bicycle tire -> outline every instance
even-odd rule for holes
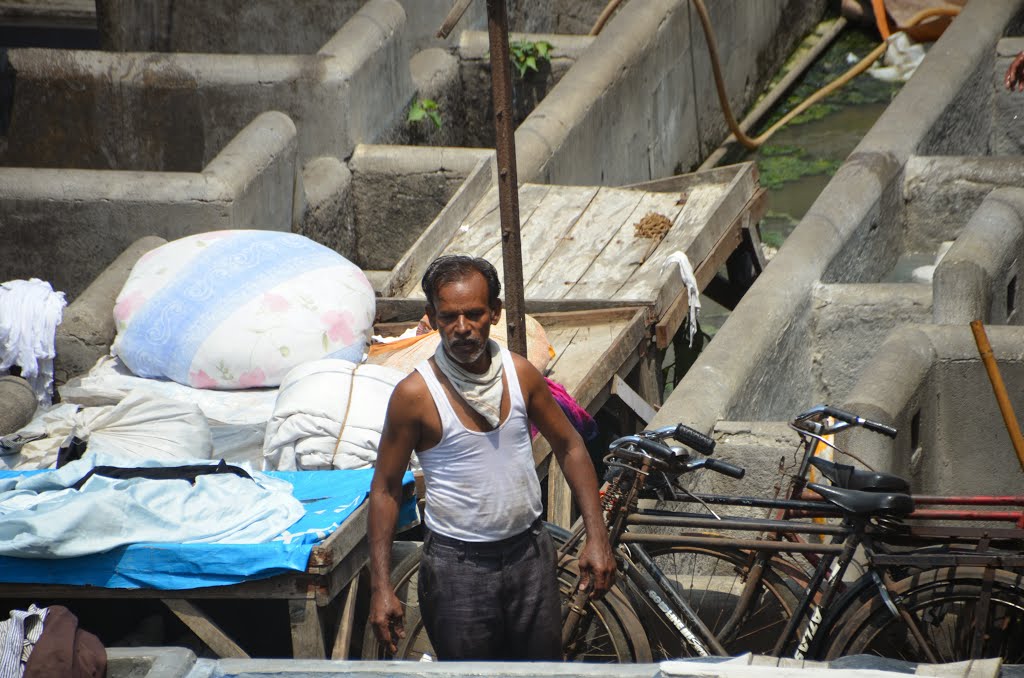
[[[980,567],[956,567],[922,571],[896,583],[893,596],[898,606],[908,611],[940,662],[956,662],[971,659],[971,645],[977,623],[978,606],[984,583],[985,569]],[[858,608],[851,609],[837,622],[826,656],[831,659],[848,654],[868,654],[920,662],[931,661],[913,639],[913,635],[902,618],[893,616],[879,596],[874,596]],[[1024,663],[1024,592],[1021,573],[996,570],[992,582],[991,596],[986,616],[981,651],[981,658],[1001,657],[1006,663]]]
[[[764,572],[759,586],[746,613],[729,629],[724,628],[735,610],[748,575],[751,558],[749,553],[738,549],[691,546],[652,546],[647,551],[660,569],[678,584],[676,589],[731,655],[747,652],[768,654],[797,604],[797,596],[776,569],[787,570],[788,566],[773,558],[772,569]],[[636,591],[634,605],[646,625],[655,652],[662,658],[692,656],[692,652],[656,608],[656,604],[642,592]]]
[[[583,642],[577,644],[580,650],[571,657],[572,661],[629,663],[651,661],[652,657],[642,625],[621,594],[613,593],[603,601],[589,601],[586,627],[581,630]],[[362,647],[362,658],[372,660],[424,660],[424,654],[434,658],[434,653],[420,615],[417,592],[420,547],[399,562],[392,572],[392,585],[405,610],[405,638],[398,643],[397,652],[392,655],[378,640],[371,626],[366,628]],[[568,599],[578,576],[571,563],[560,566],[558,573],[564,618]]]

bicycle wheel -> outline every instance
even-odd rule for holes
[[[797,597],[776,570],[788,571],[789,565],[773,560],[771,570],[764,572],[760,584],[752,593],[749,603],[732,625],[727,625],[740,603],[748,577],[751,557],[746,552],[727,548],[684,546],[651,546],[647,550],[656,564],[674,584],[676,590],[714,634],[731,655],[747,652],[766,654],[770,652],[779,633],[783,630],[797,603]],[[645,592],[636,592],[644,604],[635,603],[639,614],[645,622],[656,653],[662,657],[691,656],[691,652]]]
[[[612,591],[605,600],[588,602],[588,615],[580,632],[570,660],[592,662],[644,662],[652,659],[648,643],[641,624],[621,594]],[[397,651],[393,656],[377,639],[372,628],[368,626],[364,635],[362,659],[382,659],[422,660],[426,654],[433,660],[434,653],[420,614],[417,591],[420,551],[418,547],[393,569],[392,581],[395,591],[405,610],[405,638],[398,644]],[[558,576],[563,606],[563,619],[566,615],[568,600],[578,574],[570,563],[559,568]]]
[[[972,659],[972,644],[978,643],[977,656],[981,658],[1001,657],[1006,663],[1021,663],[1024,659],[1024,592],[1021,574],[999,570],[995,571],[987,610],[982,609],[981,597],[985,584],[985,569],[977,567],[958,567],[924,571],[896,583],[894,599],[900,608],[907,611],[937,661],[945,663]],[[903,617],[894,617],[879,596],[875,596],[861,606],[842,616],[835,628],[827,656],[833,658],[849,654],[869,654],[924,663],[932,660],[920,645]]]

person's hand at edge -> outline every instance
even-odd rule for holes
[[[397,650],[397,644],[400,640],[405,638],[404,621],[404,612],[400,602],[392,589],[385,591],[374,591],[371,598],[369,621],[379,642],[386,647],[391,654],[395,654]]]

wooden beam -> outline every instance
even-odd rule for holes
[[[333,645],[330,658],[334,660],[341,660],[348,659],[351,645],[351,637],[355,614],[356,602],[361,577],[357,576],[351,580],[346,590],[344,599],[342,603],[338,626]]]
[[[616,395],[646,424],[653,420],[657,413],[657,411],[635,391],[618,375],[614,375],[611,384],[611,392]]]
[[[288,600],[288,604],[292,642],[293,658],[326,659],[326,652],[323,628],[320,616],[320,610],[313,596],[308,598]]]
[[[176,598],[160,598],[164,605],[204,642],[212,650],[221,658],[238,658],[249,659],[249,655],[228,636],[223,630],[198,608],[187,600]]]
[[[553,455],[549,455],[547,480],[548,484],[547,521],[567,529],[572,525],[572,512],[573,504],[571,491],[557,461]]]

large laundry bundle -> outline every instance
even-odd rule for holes
[[[263,470],[358,469],[374,466],[388,402],[395,387],[406,375],[395,370],[375,365],[364,364],[358,365],[345,360],[325,359],[301,365],[288,374],[281,385],[272,417],[267,423],[263,454]]]
[[[375,314],[374,291],[361,270],[339,254],[301,235],[271,231],[233,230],[201,234],[170,242],[145,254],[134,267],[114,306],[117,336],[111,350],[137,376],[168,379],[197,388],[238,389],[277,385],[295,365],[328,356],[360,362]]]

